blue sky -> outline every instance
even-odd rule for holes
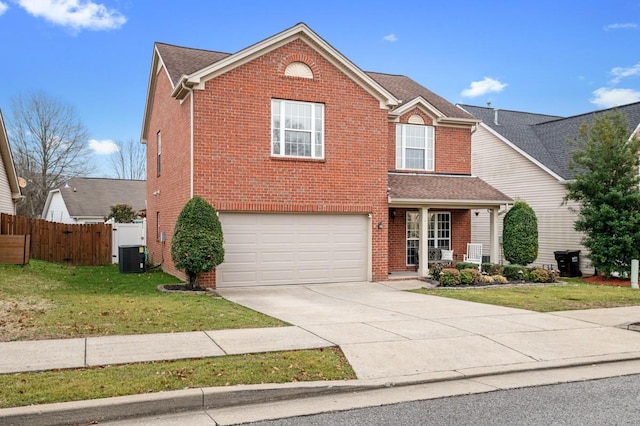
[[[491,105],[497,108],[569,116],[640,100],[640,0],[602,0],[474,1],[470,0],[394,2],[373,0],[363,1],[242,1],[192,0],[188,2],[133,0],[0,0],[0,106],[7,122],[10,118],[10,98],[38,90],[74,106],[90,133],[90,145],[98,166],[93,175],[104,177],[114,175],[105,164],[113,149],[113,141],[139,140],[153,46],[156,41],[190,47],[233,53],[302,21],[363,70],[406,75],[455,104]]]

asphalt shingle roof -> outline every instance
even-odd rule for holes
[[[498,125],[494,119],[494,108],[465,105],[459,105],[529,155],[564,179],[569,180],[573,178],[573,173],[568,166],[571,157],[572,147],[567,140],[579,137],[579,129],[583,122],[592,123],[594,117],[605,112],[617,110],[626,116],[629,127],[629,134],[640,124],[640,102],[608,109],[569,117],[563,117],[506,110],[498,110]]]
[[[513,201],[511,198],[477,177],[468,176],[421,174],[389,173],[389,195],[392,200],[449,200],[454,201],[458,200],[485,202],[494,201],[504,203]]]
[[[146,210],[146,180],[132,180],[97,178],[71,178],[67,183],[59,188],[70,215],[74,217],[103,217],[109,214],[111,206],[115,204],[130,204],[135,211]]]
[[[473,119],[474,117],[466,112],[461,110],[454,105],[440,96],[434,93],[408,77],[401,75],[384,74],[373,72],[365,72],[373,79],[405,104],[406,103],[420,96],[448,117],[455,118]]]
[[[401,101],[401,105],[418,97],[422,97],[446,116],[452,118],[474,119],[474,117],[438,95],[432,92],[413,80],[403,75],[395,75],[372,72],[365,73]],[[183,75],[190,75],[231,55],[227,53],[183,47],[157,42],[155,45],[174,86],[178,83]]]
[[[227,53],[199,49],[183,47],[157,42],[155,45],[166,67],[168,73],[174,86],[179,82],[180,78],[184,75],[189,75],[231,55]]]

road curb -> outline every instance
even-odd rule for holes
[[[537,363],[533,365],[519,365],[445,372],[371,380],[335,381],[274,384],[241,385],[225,387],[198,388],[127,396],[0,409],[0,425],[53,426],[75,424],[85,424],[167,414],[282,401],[346,393],[364,392],[388,388],[464,380],[518,373],[523,373],[584,366],[611,364],[619,362],[640,360],[640,353],[633,353],[583,358],[579,359]]]

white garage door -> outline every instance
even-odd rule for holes
[[[367,216],[362,215],[278,214],[220,213],[220,219],[223,227],[225,255],[224,263],[217,267],[217,286],[222,287],[256,285],[268,285],[363,281],[367,279],[368,249]]]

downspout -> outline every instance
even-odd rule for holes
[[[194,101],[193,90],[185,85],[183,80],[183,82],[181,82],[182,88],[189,92],[190,102],[190,165],[190,200],[194,195]]]

